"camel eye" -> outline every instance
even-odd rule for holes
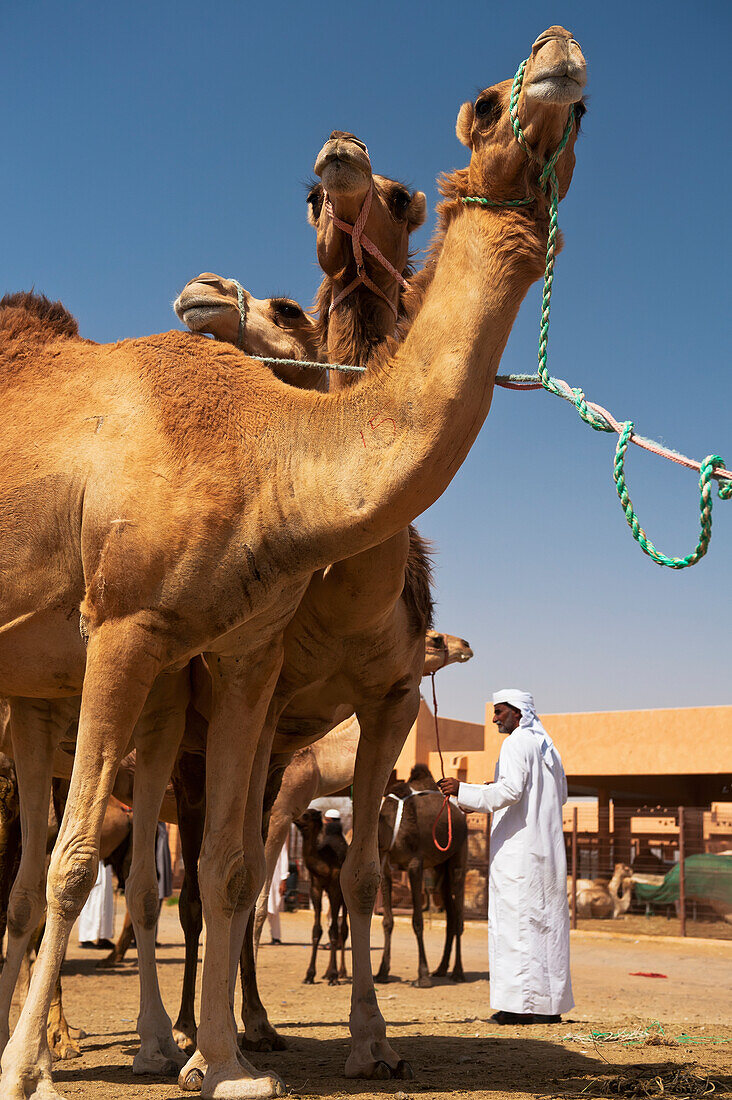
[[[475,116],[483,122],[492,121],[497,117],[500,112],[500,102],[494,97],[486,97],[478,101],[475,106]]]
[[[289,320],[295,320],[300,319],[304,316],[303,311],[299,306],[292,302],[280,300],[273,303],[276,316]]]
[[[391,202],[394,215],[400,218],[404,217],[408,208],[410,201],[410,197],[408,193],[403,191],[398,191],[393,194]]]

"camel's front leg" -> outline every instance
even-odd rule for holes
[[[49,803],[54,752],[59,739],[66,727],[71,704],[39,700],[12,699],[11,704],[11,730],[20,804],[22,847],[19,869],[10,894],[7,931],[8,939],[5,962],[0,979],[0,1052],[4,1049],[9,1037],[9,1012],[14,991],[30,940],[38,925],[43,912]]]
[[[116,772],[159,666],[159,660],[151,650],[149,632],[131,620],[113,620],[98,627],[89,642],[76,753],[68,799],[48,873],[46,929],[31,980],[29,993],[14,1033],[2,1056],[1,1100],[24,1100],[31,1096],[46,1099],[59,1096],[52,1085],[51,1060],[46,1037],[46,1021],[68,938],[97,875],[102,822]]]
[[[158,982],[155,953],[155,939],[160,905],[156,871],[155,848],[159,812],[182,737],[188,693],[187,674],[159,676],[152,690],[146,708],[135,729],[137,762],[134,785],[133,850],[131,870],[126,883],[126,901],[134,929],[138,955],[140,988],[140,1009],[137,1024],[141,1045],[133,1061],[133,1074],[177,1075],[187,1058],[174,1041],[171,1021],[163,1005]]]
[[[341,882],[350,918],[353,962],[353,980],[350,1023],[352,1046],[345,1068],[346,1076],[374,1078],[396,1077],[406,1079],[413,1076],[409,1065],[398,1056],[386,1039],[385,1023],[378,1007],[373,981],[370,953],[370,926],[379,880],[379,859],[377,833],[380,805],[385,787],[419,707],[419,694],[416,685],[396,689],[374,707],[357,709],[361,730],[354,776],[354,816],[353,839],[341,873]]]
[[[209,662],[213,681],[213,708],[207,743],[206,821],[199,865],[199,872],[206,936],[202,981],[201,1018],[198,1030],[198,1051],[181,1072],[182,1083],[204,1063],[207,1067],[200,1091],[208,1100],[237,1100],[241,1098],[281,1096],[285,1088],[275,1075],[258,1074],[239,1052],[230,1001],[231,945],[240,953],[242,943],[232,944],[232,917],[247,913],[254,903],[264,876],[264,855],[261,834],[261,799],[259,806],[259,827],[248,832],[243,846],[246,797],[261,733],[281,662],[281,646],[265,648],[246,662],[246,669],[234,658],[213,657]]]
[[[412,902],[412,924],[418,947],[418,978],[417,985],[421,988],[430,988],[433,984],[430,974],[424,946],[423,933],[424,924],[423,913],[423,863],[421,857],[413,857],[408,866],[408,873]]]

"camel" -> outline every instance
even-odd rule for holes
[[[348,847],[339,821],[326,821],[324,826],[322,813],[315,809],[308,809],[294,821],[303,838],[303,857],[310,876],[310,895],[314,913],[311,956],[304,983],[313,984],[315,977],[317,953],[322,933],[321,915],[323,892],[327,894],[330,905],[330,959],[328,967],[323,977],[332,985],[338,984],[340,978],[346,977],[344,950],[347,937],[347,912],[340,884],[340,872],[346,857]],[[341,953],[341,966],[339,970],[337,959],[339,949]]]
[[[455,961],[451,977],[456,982],[465,980],[461,960],[465,875],[467,860],[467,824],[463,812],[450,802],[441,815],[444,800],[433,777],[425,765],[415,765],[407,782],[398,781],[390,785],[382,806],[379,822],[379,849],[382,856],[382,882],[384,945],[380,967],[375,980],[388,983],[393,925],[391,902],[393,867],[408,871],[412,900],[412,923],[418,947],[418,986],[423,988],[432,986],[423,940],[423,875],[425,866],[436,870],[446,915],[446,936],[442,959],[433,976],[447,975],[453,941],[455,945]],[[451,818],[452,836],[449,845],[447,813]],[[441,847],[436,847],[433,830]]]
[[[358,720],[354,715],[337,726],[323,738],[296,752],[283,774],[280,789],[270,813],[265,848],[267,870],[265,882],[257,903],[255,926],[255,948],[258,946],[267,911],[267,899],[278,855],[289,834],[290,827],[295,818],[301,815],[313,800],[347,788],[353,782],[355,762],[360,734]],[[425,637],[425,654],[423,677],[455,663],[464,663],[472,658],[473,652],[467,642],[457,637],[428,630]]]
[[[622,914],[628,911],[631,902],[633,874],[631,868],[624,864],[620,863],[615,865],[613,877],[609,880],[600,878],[594,880],[578,879],[576,885],[577,916],[584,918],[606,919],[611,918],[616,919]],[[572,882],[568,877],[568,900],[571,907],[571,896]]]
[[[328,395],[286,386],[231,346],[175,332],[105,347],[82,341],[55,307],[33,299],[6,298],[0,312],[5,420],[0,467],[0,562],[4,577],[0,624],[0,694],[19,700],[12,736],[23,810],[48,789],[58,723],[54,704],[82,691],[77,748],[66,811],[49,869],[47,927],[22,1014],[2,1057],[2,1099],[55,1095],[44,1026],[66,938],[96,875],[99,828],[118,763],[132,740],[137,748],[133,914],[142,968],[141,937],[151,948],[157,909],[152,839],[160,803],[183,732],[179,671],[196,653],[207,653],[214,694],[207,741],[207,816],[199,869],[207,934],[198,1046],[207,1064],[203,1097],[270,1096],[283,1088],[274,1074],[259,1075],[239,1054],[229,1006],[230,943],[237,947],[264,876],[261,807],[274,735],[267,713],[282,662],[284,632],[315,572],[393,537],[441,495],[462,463],[488,413],[500,358],[522,299],[543,271],[549,210],[537,167],[569,136],[555,164],[560,199],[571,184],[577,128],[570,106],[581,99],[586,67],[579,46],[563,28],[550,28],[533,45],[517,110],[530,157],[516,141],[509,116],[510,80],[485,91],[459,111],[458,134],[471,150],[470,167],[447,176],[432,259],[418,286],[409,284],[415,315],[405,339],[359,386]],[[416,715],[418,693],[396,691],[358,714],[362,732],[354,778],[354,838],[341,874],[353,944],[352,1045],[345,1070],[351,1076],[405,1073],[407,1068],[388,1042],[373,990],[367,933],[380,871],[375,831],[381,793],[397,756],[389,733],[405,709]],[[8,959],[39,907],[37,839],[33,837],[10,899]],[[173,1046],[169,1019],[162,1008],[150,950],[155,997],[143,1002],[138,1030],[163,1053]],[[529,194],[532,206],[477,208],[462,198],[519,199]],[[77,638],[76,608],[82,612],[89,645]]]

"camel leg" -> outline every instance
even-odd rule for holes
[[[61,982],[59,976],[51,1002],[47,1026],[47,1039],[54,1060],[66,1060],[81,1056],[81,1050],[67,1022],[63,1008]]]
[[[190,1089],[187,1078],[207,1066],[200,1091],[206,1100],[270,1097],[284,1093],[284,1086],[274,1074],[260,1074],[240,1055],[230,1003],[231,933],[233,916],[248,912],[254,903],[264,877],[264,853],[261,832],[261,801],[258,809],[258,828],[247,830],[244,844],[245,803],[241,790],[247,790],[268,707],[281,665],[281,647],[270,645],[248,657],[245,664],[236,658],[214,657],[210,663],[213,686],[213,708],[208,734],[206,770],[207,810],[199,868],[206,937],[202,982],[201,1019],[198,1030],[198,1050],[181,1072],[178,1083]]]
[[[348,926],[347,909],[343,897],[341,901],[342,908],[341,912],[340,935],[340,941],[341,963],[338,974],[339,979],[347,979],[347,973],[345,951],[348,934]]]
[[[89,641],[76,754],[66,807],[47,878],[47,926],[32,976],[28,997],[13,1035],[2,1056],[2,1100],[24,1100],[31,1095],[46,1100],[60,1096],[53,1087],[46,1026],[50,1005],[70,932],[96,879],[99,856],[99,843],[105,810],[120,760],[124,754],[158,668],[158,660],[150,652],[150,633],[129,620],[114,620],[100,625]],[[50,778],[44,773],[44,832]],[[33,764],[37,766],[38,740],[27,748],[35,750]],[[16,748],[16,767],[20,764]]]
[[[439,965],[433,973],[433,977],[445,977],[448,971],[453,941],[455,937],[455,915],[454,898],[452,892],[450,860],[437,868],[440,876],[439,883],[444,905],[446,921],[445,940],[442,957]]]
[[[304,980],[304,984],[313,984],[315,979],[317,951],[322,934],[322,925],[321,921],[323,888],[311,879],[310,888],[310,895],[313,906],[314,916],[311,938],[312,949],[310,962]]]
[[[59,710],[50,701],[14,699],[12,703],[11,729],[20,803],[22,846],[19,869],[11,891],[8,912],[6,960],[0,978],[0,1051],[5,1048],[9,1037],[9,1013],[16,982],[33,934],[37,928],[43,912],[49,801],[54,751],[65,724]]]
[[[336,886],[328,891],[328,896],[330,904],[330,923],[329,927],[330,947],[330,961],[323,978],[328,981],[330,985],[338,985],[338,950],[341,942],[340,937],[340,925],[339,918],[342,898],[340,888]]]
[[[387,852],[383,859],[381,867],[381,888],[383,911],[382,923],[384,938],[384,945],[380,967],[375,977],[375,982],[384,983],[389,982],[391,948],[391,944],[394,922],[392,907],[392,892],[393,884],[391,863]]]
[[[128,950],[131,945],[134,938],[134,930],[131,917],[127,906],[125,903],[125,914],[122,928],[114,947],[111,952],[96,963],[95,969],[103,969],[114,968],[122,963]]]
[[[179,900],[179,917],[185,940],[185,963],[180,1008],[173,1030],[174,1040],[188,1053],[195,1052],[197,1032],[195,1017],[195,994],[199,944],[203,925],[203,919],[198,874],[198,861],[202,842],[205,813],[205,757],[182,752],[176,765],[174,780],[182,854],[185,872]]]
[[[243,941],[237,955],[231,955],[234,966],[231,990],[233,1005],[233,981],[235,977],[235,958],[239,959],[242,990],[242,1022],[244,1026],[244,1035],[238,1039],[240,1049],[264,1051],[283,1050],[287,1048],[286,1042],[271,1025],[259,994],[256,977],[256,962],[254,950],[254,934],[255,910],[253,905],[246,915],[246,927]],[[275,727],[271,713],[259,741],[250,779],[244,823],[244,845],[246,850],[250,836],[256,837],[264,855],[262,838],[264,801],[268,783],[272,741]],[[262,874],[266,873],[264,859],[262,863]]]
[[[158,982],[155,953],[156,929],[160,910],[155,859],[155,845],[159,812],[183,733],[187,690],[182,675],[162,675],[155,684],[146,708],[135,729],[137,760],[134,797],[132,864],[126,884],[126,901],[134,929],[137,946],[140,988],[140,1007],[137,1024],[141,1045],[133,1061],[133,1074],[177,1075],[186,1058],[173,1039],[172,1024],[163,1004]]]
[[[419,691],[414,685],[404,688],[396,688],[371,708],[360,708],[357,713],[361,730],[354,775],[354,819],[353,838],[341,874],[341,883],[350,918],[353,965],[353,979],[350,1024],[352,1044],[345,1069],[347,1077],[381,1078],[389,1076],[405,1079],[413,1075],[408,1063],[400,1059],[387,1040],[385,1024],[377,1003],[370,960],[370,926],[380,874],[377,834],[380,806],[385,787],[419,707]]]
[[[254,910],[250,915],[240,959],[242,994],[242,1019],[245,1029],[245,1034],[239,1041],[240,1048],[265,1052],[287,1049],[287,1042],[274,1028],[269,1022],[266,1011],[259,994],[256,978],[256,961],[254,949],[254,938],[255,916]]]
[[[408,864],[408,874],[412,899],[412,924],[418,947],[418,976],[417,985],[421,988],[428,988],[433,985],[430,974],[424,946],[423,935],[424,920],[423,915],[423,863],[421,858],[416,857]]]

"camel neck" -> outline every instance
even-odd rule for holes
[[[473,209],[451,203],[450,220],[439,233],[444,235],[422,303],[403,344],[391,355],[377,356],[361,384],[331,397],[323,405],[324,429],[309,436],[322,492],[320,506],[311,513],[319,551],[323,554],[322,534],[327,529],[331,558],[336,561],[389,538],[437,500],[462,464],[489,410],[500,359],[519,308],[531,284],[541,276],[546,239],[524,213]],[[312,476],[313,466],[307,460],[299,466],[305,480]],[[299,490],[312,502],[312,483],[306,480]]]

